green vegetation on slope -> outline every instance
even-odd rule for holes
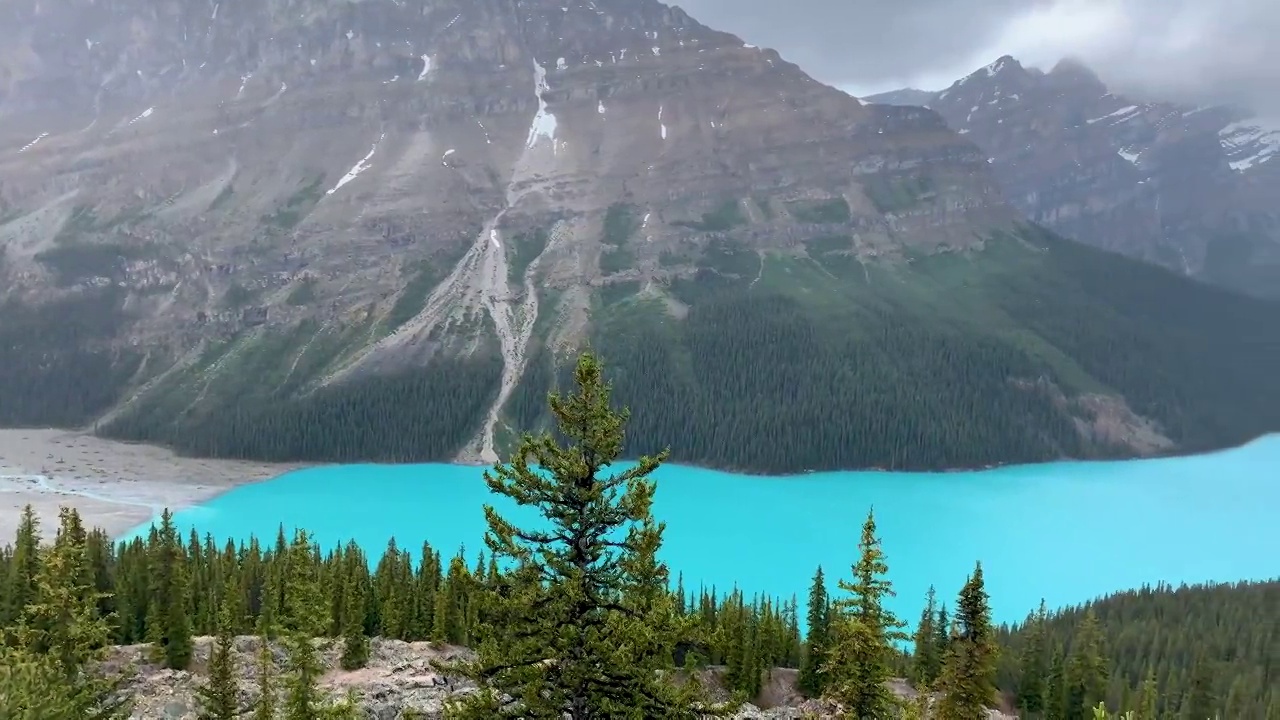
[[[292,229],[300,223],[324,195],[323,184],[325,176],[321,173],[314,176],[289,196],[270,213],[262,216],[261,221],[270,229],[287,231]],[[219,203],[221,195],[214,202],[215,208]]]
[[[1280,647],[1280,580],[1272,582],[1149,587],[1118,593],[1087,604],[1057,612],[1032,613],[1023,624],[999,631],[999,641],[1008,649],[1002,656],[998,673],[1000,688],[1029,720],[1070,720],[1089,716],[1072,712],[1070,698],[1083,692],[1082,682],[1093,669],[1091,703],[1104,699],[1109,707],[1136,710],[1146,701],[1151,702],[1156,716],[1163,718],[1280,718],[1280,670],[1275,650]]]
[[[111,349],[107,343],[126,326],[128,319],[122,308],[124,299],[122,291],[110,287],[90,290],[44,305],[30,306],[11,300],[0,303],[0,406],[0,424],[10,426],[48,426],[71,427],[83,425],[118,401],[123,387],[138,369],[141,357],[136,351]]]
[[[1067,397],[1098,392],[1123,395],[1137,413],[1153,419],[1183,451],[1232,445],[1280,428],[1280,408],[1266,399],[1280,396],[1280,337],[1275,305],[1225,293],[1141,264],[1028,230],[1022,236],[993,238],[982,253],[933,255],[894,267],[821,252],[818,259],[768,256],[718,246],[704,256],[697,278],[673,281],[668,292],[690,308],[687,317],[675,321],[658,302],[620,302],[595,314],[593,344],[614,366],[619,399],[632,406],[631,454],[649,452],[668,442],[677,461],[768,472],[849,467],[944,468],[1123,452],[1120,448],[1083,444],[1071,414],[1090,416],[1063,404],[1054,387]],[[757,437],[777,438],[778,443],[760,444]]]
[[[314,323],[305,323],[288,336],[248,334],[209,352],[197,365],[158,388],[98,431],[110,438],[163,442],[182,452],[204,456],[285,460],[304,458],[336,462],[410,462],[450,458],[476,431],[483,415],[496,396],[502,364],[496,352],[482,349],[472,357],[441,359],[424,368],[356,379],[342,384],[316,388],[312,384],[361,329],[330,333],[316,330]]]
[[[199,702],[209,717],[233,704],[237,672],[227,666],[231,636],[251,632],[286,639],[286,718],[354,717],[355,702],[331,704],[317,688],[322,668],[311,637],[343,637],[342,667],[353,671],[368,662],[368,636],[471,645],[478,656],[440,669],[488,682],[482,691],[453,699],[450,716],[487,718],[702,717],[728,708],[706,706],[697,683],[665,683],[659,672],[723,664],[723,682],[739,701],[758,697],[770,667],[801,667],[801,688],[836,702],[851,717],[977,720],[1002,699],[1014,699],[1028,719],[1061,720],[1107,717],[1105,706],[1133,712],[1132,720],[1272,718],[1280,714],[1272,651],[1277,640],[1280,582],[1127,593],[1051,616],[1042,607],[1022,628],[995,630],[980,563],[960,590],[950,615],[930,591],[910,655],[894,648],[908,636],[882,601],[893,593],[887,556],[869,512],[850,569],[835,598],[828,596],[821,568],[809,596],[809,635],[800,636],[797,604],[704,589],[691,603],[681,581],[671,592],[669,570],[658,558],[664,527],[649,510],[657,488],[648,477],[663,457],[646,458],[634,469],[610,476],[605,467],[620,455],[627,414],[614,409],[597,361],[584,355],[575,372],[576,393],[548,398],[560,435],[527,436],[510,461],[485,475],[492,492],[531,503],[550,524],[550,531],[518,530],[488,505],[486,547],[470,570],[461,551],[448,562],[425,543],[417,562],[392,539],[372,573],[367,556],[354,542],[326,554],[304,530],[287,539],[282,528],[272,547],[254,538],[220,547],[194,530],[184,544],[168,510],[147,536],[115,545],[100,531],[87,531],[74,511],[64,510],[53,547],[41,547],[38,524],[28,506],[13,544],[0,549],[0,715],[17,720],[73,720],[128,717],[129,696],[110,668],[95,667],[109,643],[149,643],[156,662],[172,669],[190,669],[194,634],[220,635]],[[896,674],[941,695],[936,704],[900,702],[883,684]],[[276,693],[259,693],[259,716],[273,716]],[[533,460],[553,477],[529,471]]]
[[[119,278],[125,262],[145,257],[149,254],[149,248],[118,243],[65,242],[54,246],[35,255],[35,259],[50,269],[55,274],[55,282],[61,287],[67,287],[96,277]]]
[[[1202,273],[1203,278],[1224,287],[1238,288],[1242,291],[1259,297],[1280,299],[1280,250],[1263,229],[1259,228],[1253,232],[1245,231],[1221,233],[1211,238],[1207,244]]]
[[[589,340],[615,368],[618,396],[634,410],[627,455],[655,452],[669,442],[676,462],[771,473],[843,468],[940,469],[1053,459],[1130,455],[1134,449],[1115,436],[1085,439],[1076,426],[1096,418],[1077,398],[1093,394],[1120,397],[1186,453],[1235,445],[1280,428],[1280,345],[1279,304],[1229,294],[1149,266],[1028,228],[989,239],[984,250],[917,257],[907,262],[864,262],[850,254],[853,240],[839,233],[810,239],[803,254],[766,254],[723,237],[711,238],[695,258],[696,272],[640,295],[637,283],[607,283],[594,293]],[[373,327],[258,329],[240,335],[213,379],[206,366],[184,371],[148,394],[102,432],[114,437],[172,443],[185,452],[292,460],[444,460],[456,454],[498,387],[496,348],[462,359],[443,352],[411,377],[370,378],[313,393],[316,383],[340,358],[414,315],[440,275],[434,262],[417,270],[384,325]],[[10,424],[89,421],[113,402],[137,365],[130,354],[86,351],[111,325],[59,321],[39,312],[0,329],[0,356]],[[540,398],[565,378],[541,344],[552,328],[540,319],[525,377],[504,413],[532,429],[550,424]],[[389,417],[403,430],[399,441],[361,435],[344,438],[340,446],[301,439],[315,423],[333,435],[348,417]],[[91,381],[91,396],[54,413],[34,390],[45,387],[58,398],[74,364]],[[634,231],[637,218],[623,206],[606,219],[606,237]],[[391,399],[409,385],[423,406]],[[1122,407],[1103,424],[1126,428]],[[86,304],[80,311],[94,318],[107,310]]]

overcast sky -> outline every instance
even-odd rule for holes
[[[859,96],[906,86],[936,90],[1005,54],[1046,70],[1065,55],[1082,59],[1117,90],[1145,91],[1158,98],[1196,102],[1242,102],[1280,119],[1280,0],[672,0],[705,24],[740,35],[749,43],[774,48],[821,80]]]

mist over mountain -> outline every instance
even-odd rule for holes
[[[1044,73],[1005,56],[938,92],[926,95],[892,93],[866,98],[870,102],[927,106],[940,113],[951,127],[981,147],[992,158],[992,167],[1008,197],[1029,219],[1079,241],[1130,255],[1225,287],[1265,297],[1280,297],[1280,217],[1275,200],[1280,194],[1280,127],[1233,106],[1192,106],[1131,98],[1111,92],[1087,66],[1066,60]]]

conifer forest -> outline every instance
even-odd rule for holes
[[[109,646],[147,643],[154,660],[174,670],[192,667],[194,637],[217,636],[199,696],[202,717],[298,720],[363,717],[358,697],[330,698],[317,689],[323,671],[314,638],[339,646],[344,670],[366,665],[372,637],[471,647],[474,656],[439,668],[446,676],[473,679],[482,690],[451,701],[448,718],[608,719],[724,717],[759,692],[770,668],[795,668],[802,693],[829,701],[837,717],[979,720],[993,707],[1033,720],[1280,720],[1280,581],[1132,589],[1069,609],[1030,608],[1025,621],[1012,626],[993,625],[981,562],[975,564],[962,588],[931,590],[921,616],[901,619],[890,610],[893,538],[881,538],[873,514],[848,520],[862,523],[860,541],[848,549],[848,567],[815,568],[812,585],[789,597],[761,597],[747,588],[691,587],[656,558],[665,526],[649,510],[657,486],[647,478],[668,456],[655,452],[624,472],[608,469],[624,452],[627,413],[615,409],[599,360],[586,353],[574,368],[571,393],[550,395],[547,409],[557,431],[524,436],[515,452],[485,475],[491,492],[540,509],[548,523],[538,529],[519,527],[487,505],[485,549],[464,554],[451,548],[403,547],[391,538],[380,554],[353,544],[325,550],[304,531],[222,544],[194,530],[184,536],[167,510],[144,537],[116,542],[65,508],[57,528],[42,528],[29,507],[17,534],[0,552],[0,718],[7,720],[71,720],[129,718],[132,704],[124,674],[103,664]],[[287,648],[285,668],[248,707],[241,702],[230,646],[242,634],[272,638]],[[718,666],[733,700],[714,703],[696,682],[676,682],[684,670]],[[903,678],[920,693],[906,702],[888,688],[892,678]]]

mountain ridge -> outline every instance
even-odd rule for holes
[[[1280,149],[1280,125],[1270,125],[1242,109],[1223,106],[1192,106],[1113,94],[1096,73],[1077,60],[1063,60],[1047,72],[1023,66],[1009,55],[1003,57],[933,94],[884,94],[865,99],[870,102],[923,104],[941,113],[952,127],[987,151],[1004,191],[1027,218],[1074,239],[1142,259],[1215,284],[1264,297],[1280,297],[1280,220],[1272,202],[1280,192],[1280,166],[1270,161]]]

